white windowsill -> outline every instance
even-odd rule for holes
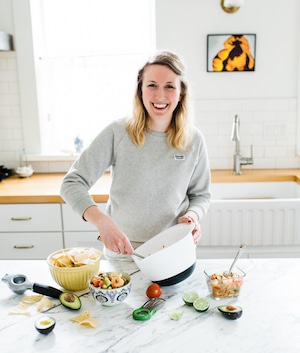
[[[75,161],[79,154],[78,153],[74,153],[72,154],[68,154],[50,155],[32,154],[27,155],[27,161],[31,162],[48,161],[67,161],[65,162],[71,161]]]

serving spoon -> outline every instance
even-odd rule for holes
[[[229,277],[230,275],[230,274],[234,266],[239,258],[245,250],[247,246],[245,245],[247,244],[242,243],[239,247],[238,251],[231,265],[227,274]]]
[[[142,259],[146,258],[145,257],[135,252],[134,251],[133,255],[138,257]]]

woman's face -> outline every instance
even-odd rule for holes
[[[143,76],[142,89],[142,97],[143,103],[149,115],[149,119],[147,127],[155,131],[165,132],[167,129],[171,121],[173,112],[177,106],[181,96],[181,82],[179,76],[172,71],[169,67],[155,64],[145,68]]]

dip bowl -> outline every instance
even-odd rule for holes
[[[114,306],[119,304],[123,302],[129,295],[131,291],[132,284],[131,277],[125,273],[106,272],[104,273],[100,273],[92,277],[89,282],[89,286],[90,292],[94,300],[99,303],[105,306]],[[108,288],[102,288],[106,286]]]
[[[224,271],[224,269],[216,268],[208,269],[204,270],[207,285],[210,293],[213,298],[218,300],[219,299],[231,297],[238,297],[240,293],[242,286],[244,282],[244,278],[246,275],[244,271],[237,267],[234,267],[230,275],[227,275],[227,271]]]

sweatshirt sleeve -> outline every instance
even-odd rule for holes
[[[189,185],[188,191],[189,205],[188,210],[191,210],[197,213],[200,221],[206,214],[209,208],[211,196],[210,186],[211,182],[211,177],[209,161],[207,149],[204,136],[202,134],[198,129],[197,137],[200,138],[200,142],[198,146],[198,163],[197,163]]]
[[[63,179],[60,190],[60,193],[65,202],[69,204],[75,212],[82,216],[84,212],[87,208],[96,204],[89,192],[90,189],[110,166],[112,164],[113,156],[114,130],[112,123],[100,133],[96,137],[86,150],[79,156]]]

